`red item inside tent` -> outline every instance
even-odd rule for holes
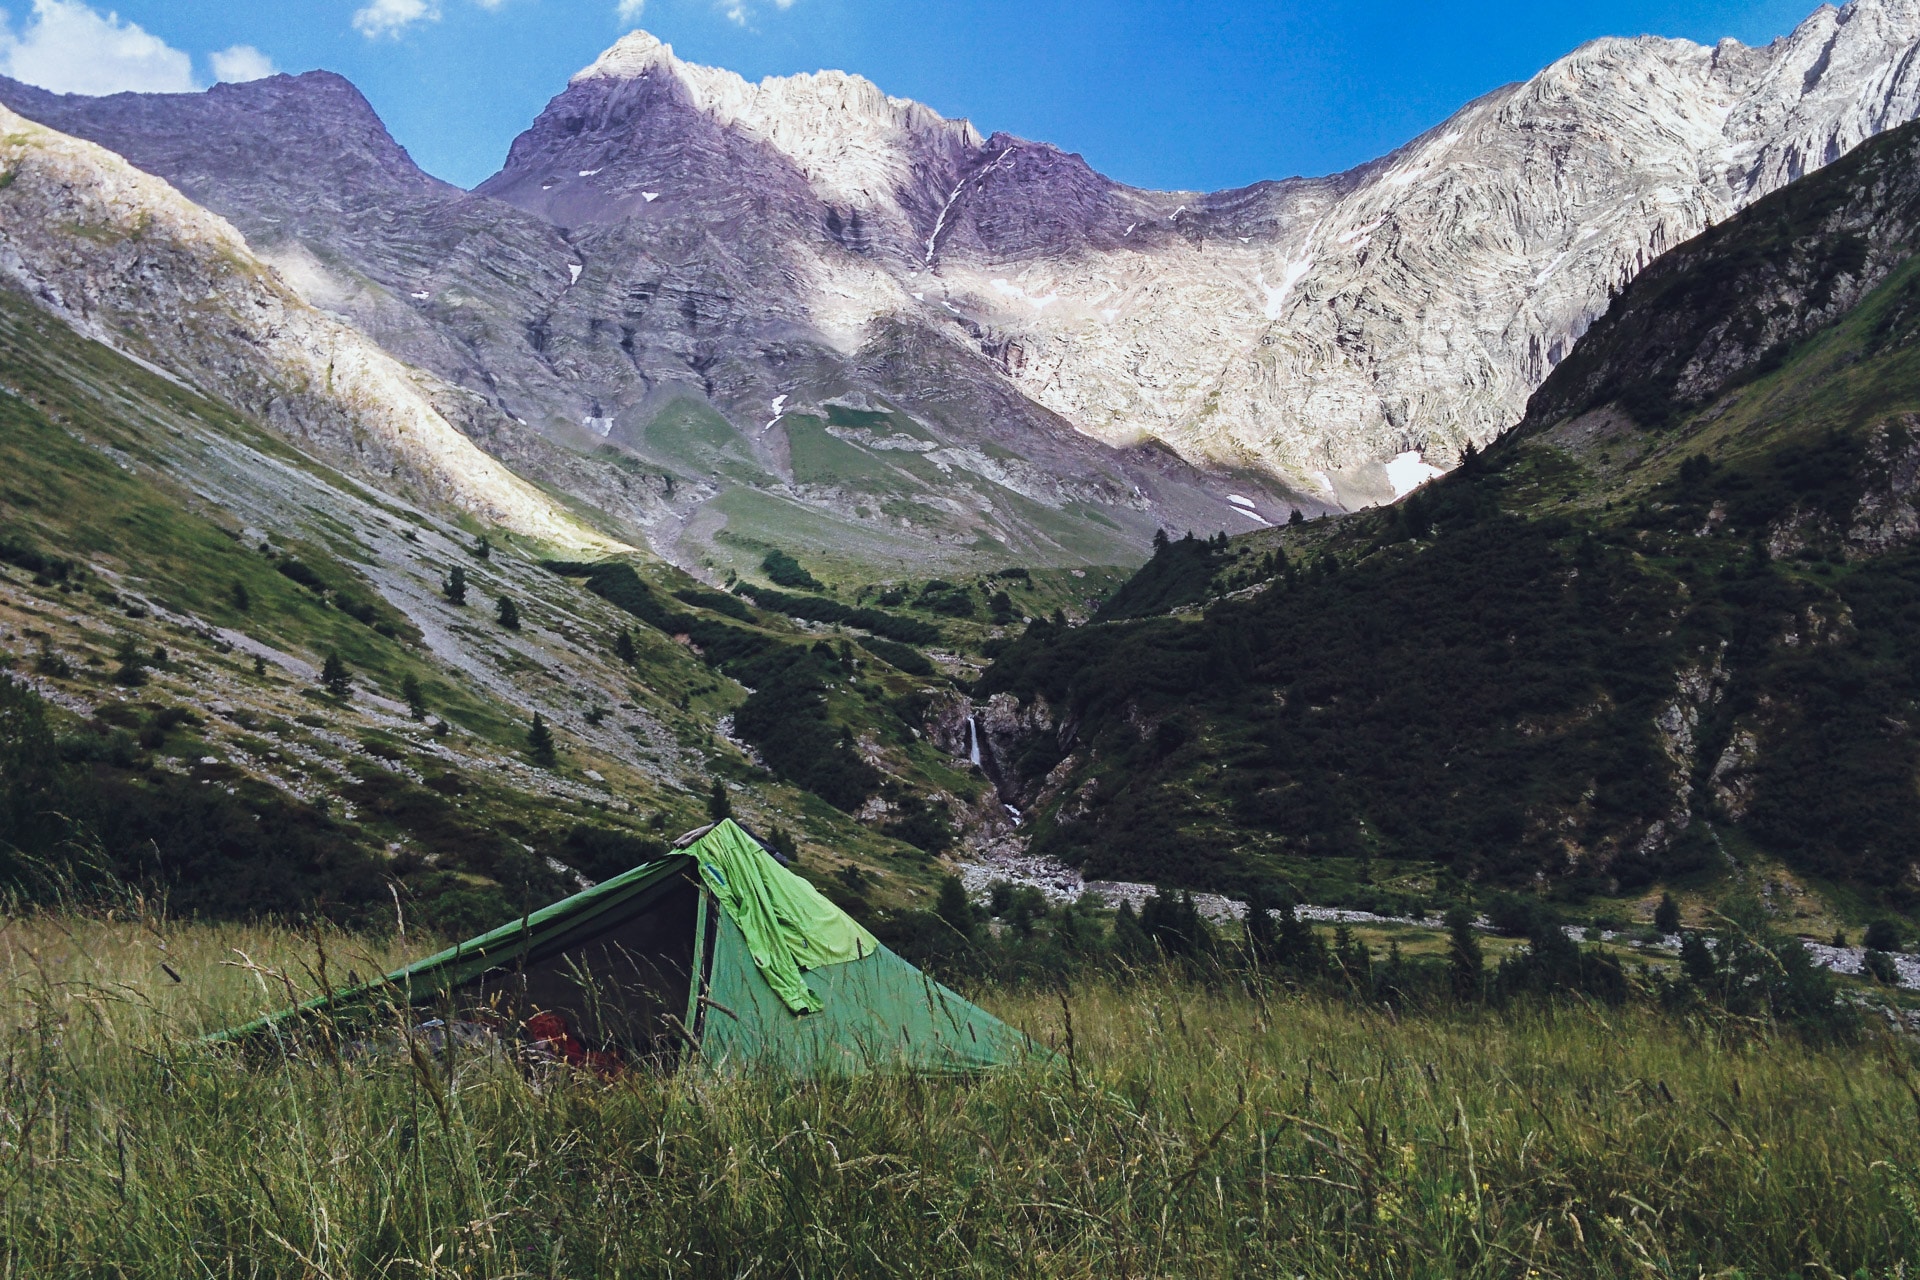
[[[588,1049],[573,1032],[563,1015],[544,1010],[526,1021],[527,1032],[534,1042],[572,1066],[586,1068],[601,1074],[612,1074],[620,1070],[623,1065],[617,1055]]]

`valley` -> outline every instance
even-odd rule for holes
[[[1920,34],[1885,0],[1824,12],[1761,50],[1605,40],[1473,105],[1444,129],[1351,174],[1204,197],[1132,191],[1075,158],[824,73],[750,85],[636,33],[578,74],[513,146],[502,172],[464,193],[421,173],[349,82],[325,72],[221,86],[200,95],[59,96],[7,82],[13,355],[35,400],[34,431],[65,425],[69,463],[18,434],[21,474],[6,530],[26,563],[70,564],[75,578],[22,589],[11,634],[18,665],[113,781],[228,771],[271,803],[342,825],[366,872],[416,866],[430,893],[505,898],[556,891],[595,857],[589,830],[650,847],[709,808],[716,787],[799,848],[832,848],[815,875],[859,911],[906,909],[953,868],[1037,857],[1062,875],[1242,895],[1262,884],[1323,908],[1408,917],[1528,886],[1575,922],[1632,924],[1652,887],[1791,882],[1809,930],[1914,909],[1901,602],[1912,521],[1904,417],[1913,200],[1905,80],[1888,69]],[[1536,354],[1468,374],[1443,424],[1381,436],[1369,407],[1325,401],[1318,420],[1345,425],[1303,454],[1279,398],[1237,427],[1142,410],[1118,435],[1072,397],[1098,348],[1061,346],[1088,318],[1056,285],[1069,263],[1171,292],[1152,304],[1162,337],[1205,329],[1172,300],[1187,289],[1241,339],[1218,280],[1251,270],[1267,292],[1258,350],[1291,360],[1308,297],[1392,316],[1374,275],[1439,317],[1471,281],[1475,312]],[[1525,152],[1547,112],[1607,152],[1562,148],[1591,186],[1550,213],[1584,268],[1529,232],[1498,251],[1413,222],[1433,202],[1540,179]],[[42,507],[77,465],[137,478],[134,502],[202,547],[150,564]],[[1663,182],[1664,151],[1607,185],[1644,119],[1710,155],[1693,188]],[[445,831],[506,823],[511,854],[474,859]],[[143,695],[111,687],[128,653],[167,649]],[[299,602],[298,623],[248,629],[235,601]],[[1351,248],[1359,275],[1324,285],[1314,235]],[[304,706],[330,653],[356,674],[331,704]],[[1466,245],[1494,275],[1435,260],[1415,269],[1415,245]],[[1600,92],[1634,74],[1682,96],[1627,105]],[[1383,331],[1340,342],[1385,369],[1400,357]],[[234,711],[183,732],[210,679]],[[529,763],[536,714],[561,749],[547,767]],[[1033,382],[1037,353],[1056,352],[1053,382]],[[1339,396],[1340,376],[1318,369],[1314,396]]]
[[[214,55],[255,78],[174,92],[60,93],[0,75],[0,1159],[0,1273],[25,1275],[554,1276],[669,1275],[1908,1276],[1920,1247],[1920,278],[1920,3],[1850,0],[1768,42],[1596,39],[1357,168],[1212,192],[1135,189],[1055,145],[982,129],[838,70],[750,81],[633,29],[567,79],[472,191],[430,176],[345,76]],[[349,20],[379,66],[502,6],[372,5]],[[72,0],[43,0],[29,30],[91,14],[122,54],[148,32]],[[788,5],[708,14],[755,39]],[[40,56],[0,12],[0,72]]]
[[[1795,883],[1817,906],[1802,931],[1824,932],[1834,906],[1875,901],[1909,911],[1916,888],[1902,707],[1911,652],[1908,424],[1915,381],[1908,328],[1912,127],[1897,130],[1669,254],[1629,285],[1509,433],[1449,476],[1387,511],[1231,539],[1170,541],[1088,628],[1029,633],[982,676],[972,703],[1007,777],[1002,794],[1033,820],[1034,845],[1104,878],[1143,879],[1179,861],[1184,881],[1227,886],[1279,875],[1303,901],[1388,909],[1451,875],[1602,903],[1642,885]]]

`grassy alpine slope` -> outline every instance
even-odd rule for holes
[[[0,1273],[33,1277],[226,1275],[232,1262],[259,1276],[1241,1276],[1900,1275],[1920,1250],[1920,1095],[1911,1045],[1886,1040],[1823,1050],[1750,1023],[1669,1020],[1647,1009],[1579,1006],[1397,1015],[1254,983],[1153,973],[1056,992],[990,988],[976,993],[991,1009],[1063,1051],[1059,1063],[963,1081],[909,1077],[801,1084],[749,1075],[530,1080],[489,1058],[369,1057],[244,1064],[193,1046],[194,1033],[316,988],[322,955],[332,976],[383,967],[411,949],[344,934],[176,923],[137,908],[114,915],[34,915],[0,925]]]
[[[397,362],[296,296],[225,223],[113,154],[5,114],[0,230],[13,283],[0,293],[0,658],[11,671],[0,728],[36,721],[43,787],[0,776],[9,806],[72,819],[36,847],[0,852],[0,888],[92,870],[170,891],[179,907],[209,914],[312,911],[354,920],[381,903],[393,878],[448,929],[479,928],[561,895],[580,875],[622,868],[735,796],[744,817],[830,856],[808,870],[844,874],[881,902],[905,902],[932,885],[930,852],[949,838],[942,814],[977,794],[919,735],[915,717],[939,671],[913,648],[865,649],[715,591],[635,548],[672,478],[534,441],[481,403]],[[642,617],[542,565],[552,558],[619,558],[618,569],[672,608]],[[573,486],[568,496],[528,483],[462,432],[486,439],[508,459]]]
[[[755,827],[793,832],[808,872],[826,879],[851,866],[874,901],[906,901],[932,884],[929,858],[771,772],[714,727],[745,708],[748,691],[677,637],[692,623],[736,629],[760,651],[809,664],[801,699],[820,696],[826,758],[860,757],[895,802],[961,783],[905,721],[922,682],[866,651],[815,653],[820,638],[645,558],[622,561],[629,578],[672,606],[671,630],[650,624],[540,564],[549,549],[381,492],[292,447],[254,421],[83,338],[18,295],[0,292],[0,675],[0,757],[32,763],[33,773],[0,771],[1,874],[10,888],[82,866],[168,893],[177,909],[214,916],[314,912],[347,921],[390,910],[389,880],[421,915],[453,933],[477,931],[570,892],[574,870],[598,877],[641,860],[664,839],[704,820],[716,780]],[[536,712],[556,739],[555,760],[543,765],[528,746]],[[329,656],[345,669],[341,691],[322,687]],[[499,600],[514,601],[516,627],[502,623]],[[464,604],[450,598],[454,573],[467,585]]]

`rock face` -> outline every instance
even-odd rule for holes
[[[1194,456],[1252,456],[1354,499],[1352,469],[1416,448],[1440,463],[1518,420],[1527,397],[1606,306],[1608,295],[1664,250],[1915,112],[1920,90],[1909,65],[1920,30],[1920,8],[1906,2],[1862,0],[1841,11],[1823,7],[1790,37],[1762,49],[1650,39],[1596,41],[1527,82],[1486,97],[1404,149],[1327,187],[1292,186],[1247,193],[1230,229],[1209,209],[1193,213],[1189,306],[1157,302],[1130,325],[1178,335],[1194,329],[1166,316],[1219,316],[1228,355],[1202,385],[1129,389],[1131,403],[1102,423],[1092,398],[1114,378],[1116,350],[1133,337],[1088,326],[1047,336],[1053,382],[1040,397],[1103,436],[1140,421]],[[1028,294],[1076,291],[1073,282],[1028,283]]]
[[[1818,188],[1781,191],[1747,209],[1739,235],[1723,224],[1679,247],[1635,278],[1593,326],[1575,354],[1559,366],[1533,396],[1519,431],[1526,435],[1572,417],[1616,404],[1645,426],[1656,427],[1711,403],[1725,391],[1778,364],[1794,346],[1848,313],[1910,258],[1920,230],[1920,129],[1909,125],[1837,159]],[[1909,290],[1866,352],[1879,355],[1915,311],[1916,301]]]
[[[351,83],[329,72],[217,86],[203,94],[84,96],[56,94],[0,80],[0,101],[31,119],[106,147],[232,222],[255,250],[316,305],[342,314],[401,358],[468,385],[492,367],[514,372],[528,322],[568,284],[566,241],[555,228],[467,194],[418,170]]]
[[[586,198],[578,174],[599,164],[576,129],[550,112],[515,152],[545,149],[547,166],[576,180],[563,190],[538,171],[493,183],[535,211],[448,187],[419,172],[349,83],[315,72],[186,95],[59,96],[0,80],[0,97],[34,118],[112,148],[236,224],[258,253],[315,305],[338,313],[400,356],[478,395],[493,412],[475,417],[469,434],[504,461],[646,530],[658,548],[693,567],[719,553],[757,566],[740,539],[834,554],[869,565],[1021,560],[1033,563],[1124,563],[1161,527],[1246,530],[1321,505],[1264,476],[1237,477],[1230,487],[1252,507],[1225,501],[1227,478],[1192,467],[1162,448],[1114,450],[1020,394],[994,357],[946,320],[928,324],[891,274],[855,252],[868,234],[854,205],[834,240],[834,215],[782,155],[689,107],[673,116],[677,96],[627,84],[605,110],[654,112],[674,136],[653,168],[627,164],[628,187]],[[925,109],[899,103],[907,119],[934,119]],[[937,126],[964,142],[970,130]]]
[[[1285,859],[1441,859],[1467,875],[1518,884],[1612,882],[1620,891],[1741,864],[1755,849],[1808,876],[1854,879],[1900,902],[1920,893],[1920,752],[1908,655],[1920,649],[1920,612],[1912,610],[1920,512],[1920,121],[1890,129],[1667,253],[1632,279],[1538,391],[1519,427],[1402,507],[1245,540],[1315,560],[1313,569],[1247,590],[1230,577],[1189,621],[1144,615],[1193,598],[1167,587],[1174,559],[1157,559],[1109,602],[1142,601],[1140,621],[1028,635],[1003,650],[969,690],[980,737],[992,743],[1033,850],[1113,878],[1219,886]],[[934,741],[954,750],[951,710]]]
[[[433,404],[438,388],[355,331],[309,306],[252,254],[240,234],[163,182],[99,147],[55,132],[0,109],[0,274],[86,335],[118,348],[179,380],[255,415],[327,458],[563,549],[611,551],[624,545],[598,533],[473,445]]]
[[[1210,194],[1145,192],[1116,184],[1059,149],[955,122],[837,71],[759,82],[683,62],[650,34],[634,32],[573,78],[473,195],[421,174],[349,84],[322,72],[174,96],[61,97],[0,80],[0,98],[24,114],[109,146],[231,220],[303,295],[491,406],[472,434],[512,464],[618,514],[683,563],[721,565],[768,541],[872,564],[1007,558],[1054,564],[1133,557],[1156,526],[1241,532],[1289,513],[1386,502],[1520,418],[1528,397],[1633,275],[1664,250],[1920,110],[1920,0],[1855,0],[1762,49],[1655,39],[1603,40],[1477,102],[1396,153],[1347,173]]]
[[[555,222],[616,238],[730,185],[733,217],[758,217],[781,229],[781,250],[764,275],[791,287],[792,317],[852,341],[882,317],[927,327],[994,359],[1013,386],[1089,434],[1119,446],[1157,438],[1196,462],[1263,467],[1331,503],[1361,506],[1405,489],[1381,464],[1415,450],[1442,464],[1518,419],[1528,396],[1605,307],[1609,293],[1663,251],[1920,109],[1920,7],[1908,0],[1858,0],[1814,13],[1792,36],[1760,49],[1645,38],[1594,42],[1521,85],[1493,93],[1395,154],[1346,174],[1206,195],[1134,191],[1101,178],[1075,156],[1002,134],[989,138],[838,72],[748,83],[728,73],[687,65],[645,32],[629,36],[581,74],[515,145],[504,170],[481,189]]]

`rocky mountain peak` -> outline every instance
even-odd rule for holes
[[[561,222],[603,222],[633,215],[640,206],[686,192],[687,184],[738,179],[756,181],[761,193],[775,200],[823,205],[841,218],[888,221],[901,249],[920,233],[900,208],[930,202],[932,190],[955,181],[983,147],[980,136],[966,120],[948,120],[918,102],[889,96],[867,79],[835,70],[751,82],[730,71],[682,62],[665,42],[642,30],[624,37],[578,74],[513,146],[505,169],[481,189]]]
[[[622,80],[637,78],[655,69],[671,69],[680,65],[670,44],[642,29],[637,29],[622,37],[600,55],[595,61],[572,76],[569,83],[576,84],[595,79]]]
[[[276,218],[287,216],[287,203],[307,194],[336,208],[352,203],[431,193],[458,198],[459,190],[424,173],[391,135],[371,105],[351,82],[332,72],[314,71],[296,75],[282,74],[240,84],[220,83],[204,93],[156,95],[127,93],[103,97],[56,94],[0,77],[0,98],[21,113],[52,128],[108,146],[141,169],[164,176],[194,200],[205,201],[222,185],[240,175],[257,187],[261,210]],[[243,229],[254,235],[259,223],[242,217]]]
[[[659,216],[654,200],[736,207],[749,197],[776,214],[797,260],[828,263],[848,251],[886,269],[893,283],[838,289],[829,305],[848,333],[914,299],[995,361],[1023,394],[1110,445],[1157,438],[1198,463],[1259,466],[1339,506],[1378,501],[1398,492],[1383,463],[1411,452],[1440,465],[1518,419],[1528,396],[1605,306],[1609,293],[1664,250],[1920,110],[1920,6],[1912,0],[1857,0],[1842,9],[1822,6],[1790,35],[1761,48],[1646,37],[1592,41],[1525,82],[1492,93],[1391,155],[1330,179],[1268,183],[1214,195],[1139,191],[1109,180],[1072,153],[998,132],[988,137],[855,77],[832,71],[759,81],[682,62],[654,36],[635,32],[581,74],[516,145],[507,169],[482,189],[565,225]]]
[[[911,134],[946,135],[976,150],[982,140],[967,120],[947,120],[931,109],[910,99],[891,97],[866,78],[834,69],[751,82],[729,70],[684,62],[674,55],[672,46],[642,29],[629,33],[569,80],[570,87],[598,81],[627,82],[659,72],[675,76],[690,92],[695,106],[723,124],[746,128],[798,158],[822,144],[804,135],[809,130],[837,135],[842,143],[855,134],[878,135],[890,130]]]
[[[240,408],[339,464],[558,547],[597,551],[624,550],[485,453],[448,420],[459,393],[405,366],[359,332],[314,308],[258,257],[234,226],[103,147],[34,123],[0,106],[0,167],[8,176],[0,219],[0,283],[32,297],[81,333],[143,361],[181,383]]]
[[[916,453],[847,417],[897,410],[946,441],[986,451],[923,468],[943,492],[967,472],[955,527],[1005,525],[993,486],[1040,494],[1051,508],[1061,474],[1097,477],[1117,529],[1240,529],[1286,514],[1387,501],[1519,419],[1528,397],[1604,310],[1611,294],[1664,251],[1920,110],[1920,0],[1859,0],[1820,9],[1782,39],[1754,48],[1648,37],[1592,41],[1526,81],[1467,105],[1415,140],[1345,174],[1259,183],[1213,194],[1138,190],[1108,179],[1070,151],[1000,132],[987,136],[859,77],[829,71],[755,81],[681,60],[645,31],[626,36],[575,77],[514,142],[505,167],[471,196],[420,174],[349,86],[330,77],[285,77],[203,95],[67,100],[0,83],[0,97],[55,126],[103,142],[232,219],[316,303],[563,444],[637,451],[662,466],[686,463],[652,423],[687,397],[722,416],[742,441],[737,482],[889,537],[923,518],[861,489],[869,474],[896,477]],[[794,452],[780,415],[831,419],[827,444]],[[712,492],[675,488],[675,502],[718,501],[732,475],[703,455],[694,466]]]

